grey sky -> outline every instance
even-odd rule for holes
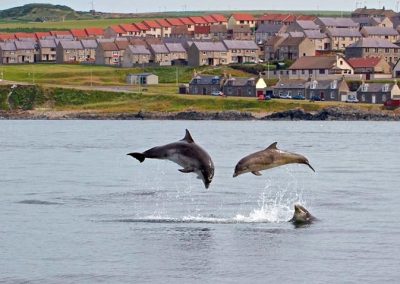
[[[242,1],[244,0],[150,0],[146,1],[124,0],[94,0],[95,9],[99,11],[112,12],[144,12],[175,11],[194,10],[340,10],[345,11],[354,10],[358,1],[358,6],[363,6],[367,5],[370,9],[384,6],[389,9],[397,10],[397,4],[398,0],[321,0],[251,0]],[[48,0],[37,1],[27,0],[0,0],[0,10],[33,2],[42,3],[61,4],[69,6],[76,10],[87,11],[91,8],[91,0],[72,0],[68,1]]]

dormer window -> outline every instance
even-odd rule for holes
[[[331,83],[331,89],[336,89],[337,87],[337,80],[333,80]]]
[[[362,90],[363,92],[367,92],[368,90],[369,84],[363,84],[362,86]]]
[[[311,89],[316,89],[317,87],[318,82],[315,80],[314,80],[311,85]]]
[[[388,92],[389,90],[389,84],[384,84],[382,88],[383,93],[384,92]]]

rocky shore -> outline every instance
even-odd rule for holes
[[[307,120],[324,121],[328,120],[345,121],[400,121],[400,112],[392,111],[371,111],[355,109],[350,107],[328,107],[316,112],[307,112],[302,109],[295,109],[279,112],[262,114],[247,112],[230,111],[212,112],[187,111],[174,113],[154,112],[122,113],[106,113],[62,111],[14,111],[10,112],[0,111],[0,119],[19,120],[107,120],[224,120],[228,121],[247,120]]]

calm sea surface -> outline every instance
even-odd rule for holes
[[[400,124],[388,122],[261,122],[173,121],[0,121],[0,282],[11,283],[267,283],[400,283]],[[167,161],[147,160],[142,164],[125,154],[182,139],[186,127],[190,130],[194,139],[211,154],[217,171],[208,191],[194,174],[178,173],[179,166]],[[263,172],[261,177],[248,174],[232,178],[234,165],[243,156],[266,147],[276,141],[280,149],[301,153],[308,157],[316,173],[303,165],[288,165]],[[299,229],[287,222],[293,214],[293,204],[300,202],[321,221]]]

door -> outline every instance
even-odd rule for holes
[[[374,95],[372,95],[372,103],[375,104],[376,102],[376,96]]]

